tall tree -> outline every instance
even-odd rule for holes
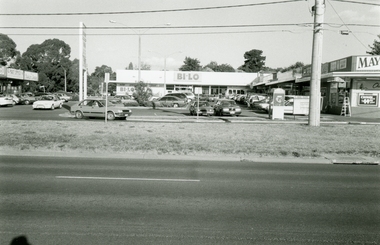
[[[227,64],[223,64],[219,65],[217,62],[213,61],[211,61],[211,62],[202,68],[208,68],[215,72],[235,72],[235,70],[231,65]]]
[[[262,56],[263,51],[254,49],[251,50],[246,52],[245,51],[244,58],[245,58],[244,65],[242,65],[239,69],[245,72],[258,72],[264,68],[265,67],[265,63],[266,57],[264,56]]]
[[[131,61],[126,69],[127,70],[133,70],[134,68],[133,69],[133,64]]]
[[[296,63],[285,68],[280,69],[281,72],[284,72],[292,70],[303,67],[305,66],[303,62],[296,62]]]
[[[97,66],[95,69],[95,70],[90,76],[88,80],[88,93],[91,94],[95,94],[103,92],[99,90],[99,89],[101,85],[103,81],[104,83],[105,73],[109,73],[111,78],[114,75],[111,67],[104,65],[100,66],[102,67]],[[110,83],[108,89],[108,91],[114,91],[116,88],[116,84],[114,83]]]
[[[77,59],[75,59],[72,61],[67,73],[67,91],[75,92],[79,92],[79,60]]]
[[[62,90],[64,85],[64,69],[67,73],[71,64],[70,57],[71,50],[70,46],[63,41],[58,39],[50,39],[45,41],[41,44],[34,44],[29,47],[26,52],[23,53],[20,62],[20,68],[24,70],[31,71],[39,73],[39,82],[40,86],[44,86],[46,91],[51,91]]]
[[[181,71],[201,71],[202,69],[202,65],[201,67],[200,62],[199,60],[195,58],[195,59],[189,57],[185,57],[184,64],[178,69]]]
[[[151,70],[151,67],[148,63],[142,62],[140,64],[140,70]]]
[[[16,48],[17,46],[13,40],[6,35],[0,33],[0,65],[5,66],[9,66],[12,62],[13,64],[15,60],[19,53]]]
[[[371,51],[367,51],[367,54],[376,55],[380,55],[380,41],[374,40],[374,43],[372,47],[369,44],[369,46],[371,49]],[[378,38],[380,38],[380,35],[378,35]]]

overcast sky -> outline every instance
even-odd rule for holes
[[[311,64],[312,38],[312,26],[304,24],[313,23],[314,18],[311,14],[311,7],[315,4],[315,0],[302,1],[282,0],[114,0],[103,1],[88,0],[0,0],[0,32],[9,36],[17,45],[17,49],[23,54],[31,44],[39,44],[48,39],[58,38],[71,46],[71,59],[79,58],[79,47],[78,26],[81,21],[89,28],[98,28],[87,30],[87,61],[90,74],[97,66],[108,65],[115,71],[127,67],[130,62],[137,65],[138,57],[138,34],[141,34],[141,60],[151,66],[152,70],[163,70],[165,56],[167,56],[167,69],[178,70],[186,57],[197,58],[203,66],[212,61],[222,64],[229,64],[236,68],[244,63],[244,52],[254,49],[262,50],[266,60],[266,66],[274,68],[289,66],[299,61],[307,64]],[[353,55],[364,55],[368,49],[368,45],[373,45],[374,41],[380,33],[380,0],[353,0],[349,3],[335,0],[326,0],[325,22],[323,40],[323,63]],[[55,27],[50,29],[21,29],[17,27]],[[350,35],[341,35],[340,30],[351,30]],[[72,29],[57,29],[56,27],[72,27]],[[3,15],[5,14],[34,14],[32,15]],[[193,10],[197,8],[210,8],[201,10]],[[73,13],[90,13],[78,15]],[[111,19],[118,23],[110,23]],[[223,6],[227,8],[212,8]],[[180,9],[184,11],[170,11]],[[168,22],[171,26],[164,26]],[[129,27],[122,29],[114,28]]]

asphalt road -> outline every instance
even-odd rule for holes
[[[93,158],[69,158],[0,156],[0,244],[9,244],[11,239],[19,235],[26,235],[32,245],[45,244],[260,244],[380,244],[380,175],[378,166],[273,163],[188,161],[172,160],[144,160]]]

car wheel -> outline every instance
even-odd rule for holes
[[[108,111],[110,112],[107,112],[107,119],[110,120],[114,120],[115,118],[115,116],[113,112],[112,111]]]
[[[51,110],[54,110],[55,108],[53,103],[51,106]]]
[[[173,107],[176,108],[179,106],[179,105],[175,103],[174,105],[173,103]]]
[[[75,114],[75,118],[80,119],[84,118],[83,117],[83,113],[80,111],[76,111]]]
[[[25,100],[24,103],[25,105],[29,105],[30,103],[30,101],[29,100]]]

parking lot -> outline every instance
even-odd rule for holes
[[[64,102],[62,109],[48,110],[33,110],[32,105],[16,105],[12,107],[0,107],[0,120],[77,120],[69,112],[69,107],[77,102],[74,101]],[[151,107],[129,107],[133,113],[130,119],[142,117],[151,118],[180,118],[184,119],[186,118],[193,119],[198,117],[190,115],[189,107],[183,108],[158,108],[154,109]],[[223,116],[213,116],[209,117],[203,116],[199,116],[200,119],[209,120],[213,120],[221,118],[232,118],[242,120],[248,119],[261,120],[268,120],[269,118],[267,112],[249,109],[246,105],[240,104],[242,111],[241,115],[239,117]],[[289,119],[293,119],[293,115],[286,115],[285,117]],[[303,116],[297,116],[298,119]],[[90,119],[93,120],[100,120],[98,119]]]

